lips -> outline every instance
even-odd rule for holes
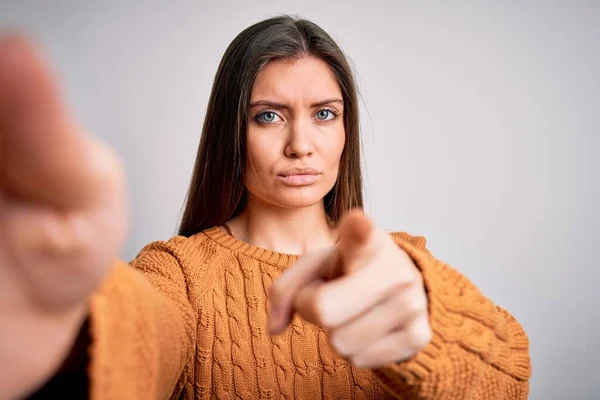
[[[280,180],[287,185],[292,186],[303,186],[310,185],[316,182],[320,178],[321,173],[316,170],[312,168],[306,167],[298,167],[289,169],[282,173],[278,175]]]
[[[287,177],[291,176],[308,175],[318,175],[319,173],[318,171],[312,168],[308,167],[303,167],[299,168],[293,168],[286,171],[285,172],[280,174],[280,176]]]

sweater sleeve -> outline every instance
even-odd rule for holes
[[[88,353],[89,360],[88,373],[90,384],[90,396],[93,400],[104,399],[164,399],[178,396],[186,381],[186,366],[192,356],[195,339],[195,316],[187,296],[187,286],[175,245],[171,242],[155,242],[146,246],[130,264],[119,262],[102,285],[90,298],[90,331],[91,343]]]
[[[528,339],[521,325],[512,315],[483,296],[471,282],[451,267],[436,259],[426,250],[424,238],[393,234],[395,240],[411,257],[422,274],[429,302],[429,316],[432,333],[432,339],[425,348],[408,360],[372,370],[385,388],[395,397],[405,399],[452,399],[465,398],[488,399],[527,399],[529,390],[529,378],[531,374]]]

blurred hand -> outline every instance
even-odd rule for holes
[[[356,366],[362,368],[374,368],[408,359],[423,348],[430,341],[431,333],[428,318],[427,298],[420,272],[409,257],[394,241],[390,235],[376,228],[361,211],[352,211],[344,216],[340,223],[340,241],[334,246],[304,255],[272,285],[270,296],[271,308],[269,326],[272,334],[280,334],[291,321],[294,311],[309,322],[326,329],[331,347]]]
[[[72,119],[60,99],[54,83],[40,55],[30,43],[20,37],[0,37],[0,337],[0,398],[12,398],[24,396],[38,387],[58,369],[70,349],[87,312],[86,305],[88,297],[103,279],[124,242],[127,217],[123,172],[119,161],[109,149],[86,134]]]

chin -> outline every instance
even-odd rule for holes
[[[326,190],[308,187],[302,188],[294,188],[281,190],[273,196],[269,196],[268,200],[269,202],[285,208],[300,208],[309,207],[323,201],[324,196],[329,192]]]

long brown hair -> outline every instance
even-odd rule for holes
[[[345,147],[341,156],[338,178],[333,188],[324,198],[325,210],[331,220],[336,223],[346,209],[363,206],[357,90],[351,68],[341,49],[327,33],[313,22],[288,16],[280,16],[259,22],[242,31],[229,45],[219,65],[212,88],[190,185],[178,234],[188,237],[205,229],[220,225],[241,212],[247,203],[247,191],[245,186],[246,146],[246,131],[250,98],[255,79],[263,67],[271,61],[298,58],[309,55],[319,58],[330,66],[341,88],[344,103]]]

